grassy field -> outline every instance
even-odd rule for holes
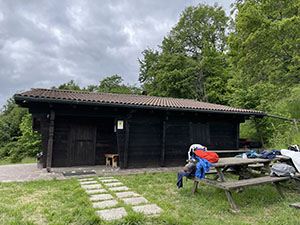
[[[179,190],[176,188],[176,173],[172,172],[167,173],[141,174],[137,175],[115,176],[121,181],[133,190],[148,199],[150,203],[155,203],[164,210],[159,217],[147,217],[143,215],[135,213],[127,206],[128,216],[118,221],[108,222],[102,221],[95,215],[95,211],[92,207],[87,195],[81,187],[76,179],[72,179],[60,181],[55,180],[49,181],[40,181],[20,183],[0,183],[0,224],[119,224],[169,224],[209,224],[300,224],[299,210],[288,207],[289,203],[300,202],[300,196],[297,192],[294,185],[286,184],[283,185],[283,190],[286,196],[284,200],[280,198],[274,187],[270,184],[245,188],[243,192],[239,193],[233,193],[233,197],[237,205],[241,208],[241,212],[235,213],[231,212],[224,191],[204,185],[199,185],[198,191],[195,195],[191,195],[192,181],[188,181],[184,180],[184,188]]]
[[[4,158],[4,160],[0,160],[0,165],[4,165],[17,164],[22,164],[27,163],[25,164],[30,163],[36,163],[36,158],[34,157],[27,157],[23,159],[22,160],[21,162],[13,163],[9,160],[5,160]]]

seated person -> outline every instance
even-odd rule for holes
[[[178,188],[182,188],[183,186],[183,182],[182,180],[184,176],[186,177],[190,177],[195,176],[196,166],[196,162],[190,162],[186,164],[183,169],[185,171],[183,172],[178,172],[177,177],[177,184]]]

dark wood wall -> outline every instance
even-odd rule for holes
[[[130,119],[129,124],[129,132],[128,155],[128,167],[141,167],[145,165],[159,166],[160,162],[162,143],[162,121],[160,117],[154,114],[150,115],[147,113],[143,114],[139,114],[135,115]]]
[[[187,152],[191,144],[198,143],[207,146],[210,150],[225,149],[238,149],[239,123],[243,121],[244,117],[240,115],[199,113],[191,112],[170,112],[158,110],[135,109],[104,107],[95,107],[64,105],[52,105],[51,110],[55,111],[54,135],[53,140],[52,167],[68,166],[91,165],[101,165],[105,164],[105,159],[104,154],[109,153],[117,153],[120,155],[119,160],[119,165],[123,168],[167,166],[183,165],[187,157]],[[30,106],[31,111],[38,120],[40,125],[40,131],[42,134],[42,143],[44,156],[47,156],[47,152],[49,131],[49,114],[50,108],[48,105]],[[125,123],[123,129],[117,129],[117,120],[121,120]]]
[[[224,116],[207,117],[206,115],[193,115],[185,114],[175,115],[153,114],[145,112],[136,112],[129,121],[129,134],[128,157],[127,159],[120,158],[120,160],[126,160],[129,168],[137,167],[158,166],[174,166],[184,164],[187,158],[187,154],[190,144],[198,143],[206,146],[210,149],[237,149],[239,133],[238,134],[239,121],[235,118]]]

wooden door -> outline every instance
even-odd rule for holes
[[[70,156],[71,154],[71,162],[70,164],[74,166],[85,165],[95,165],[95,151],[96,145],[95,147],[96,139],[96,127],[94,124],[90,123],[87,121],[76,121],[72,126],[72,133],[71,137],[72,141],[72,146]]]
[[[105,154],[117,154],[116,139],[116,134],[114,130],[114,118],[103,118],[97,120],[96,145],[96,165],[105,165]]]

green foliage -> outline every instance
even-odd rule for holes
[[[172,29],[167,37],[165,37],[159,51],[147,49],[142,52],[144,59],[139,59],[140,67],[139,81],[143,84],[143,89],[150,95],[195,99],[205,101],[224,104],[226,100],[224,96],[226,92],[226,85],[229,73],[227,69],[226,54],[223,53],[226,45],[226,37],[225,30],[227,26],[228,18],[222,8],[216,5],[212,7],[207,5],[200,4],[196,6],[187,7],[183,12],[177,25]]]
[[[123,79],[121,76],[117,75],[112,75],[114,76],[107,77],[100,81],[100,85],[94,89],[99,92],[113,93],[126,94],[138,94],[140,93],[140,89],[134,85],[128,85],[122,84],[123,80]]]
[[[13,100],[10,99],[4,107],[4,109],[0,115],[0,159],[8,159],[12,162],[17,162],[21,161],[24,157],[29,156],[33,157],[37,153],[41,150],[41,139],[40,135],[32,130],[32,123],[31,114],[29,114],[27,109],[21,108],[16,105]]]
[[[23,117],[28,113],[28,109],[20,108],[14,103],[13,99],[9,99],[6,104],[5,106],[4,104],[3,110],[0,114],[0,143],[4,143],[9,141],[13,138],[18,136],[22,134],[21,133],[19,126]]]
[[[266,128],[272,135],[270,139],[270,146],[274,148],[286,148],[290,145],[295,144],[300,144],[300,132],[297,133],[295,125],[293,121],[283,120],[273,119],[269,119],[271,125]],[[274,103],[271,113],[274,114],[291,119],[293,118],[300,119],[300,86],[299,84],[290,90],[290,95]],[[300,125],[299,121],[297,126]]]
[[[16,162],[21,160],[22,159],[27,156],[32,157],[33,157],[38,153],[41,151],[41,135],[32,129],[32,117],[29,113],[22,118],[22,122],[20,124],[20,130],[22,134],[18,139],[17,143],[18,149],[18,151],[15,151],[11,152],[10,156],[12,160],[12,161]]]
[[[163,39],[161,49],[166,53],[184,53],[188,55],[195,56],[202,56],[204,50],[212,49],[216,49],[218,51],[223,52],[226,45],[226,40],[227,38],[225,32],[227,25],[228,18],[225,13],[221,6],[216,5],[212,6],[202,4],[198,4],[200,5],[187,7],[182,13],[180,17],[179,21],[175,27],[171,30],[169,35]]]
[[[72,80],[57,87],[52,87],[52,89],[72,90],[77,91],[101,92],[109,93],[130,94],[139,94],[141,93],[141,89],[135,85],[126,84],[122,84],[123,80],[122,76],[116,75],[112,75],[114,76],[107,77],[102,80],[101,80],[99,85],[89,85],[86,87],[81,88],[81,87]]]
[[[248,1],[237,1],[235,6],[238,11],[235,18],[235,32],[232,32],[229,40],[230,52],[233,64],[253,83],[260,81],[264,81],[279,85],[292,85],[300,81],[299,71],[300,67],[299,60],[300,45],[299,47],[300,29],[300,17],[298,13],[300,5],[299,0],[281,0],[277,1],[263,0],[250,0]]]
[[[300,118],[299,111],[300,107],[299,100],[300,95],[297,86],[300,80],[299,71],[300,68],[299,63],[300,17],[298,13],[300,5],[299,1],[291,0],[293,1],[281,0],[277,1],[261,0],[258,1],[254,0],[242,1],[239,0],[235,2],[235,9],[236,14],[233,22],[234,30],[230,35],[229,42],[229,51],[228,53],[232,67],[232,73],[233,77],[228,82],[228,100],[231,105],[243,108],[261,110],[267,113],[281,116],[289,118]],[[252,120],[247,125],[241,126],[241,133],[251,136],[257,135],[255,139],[261,140],[270,146],[277,146],[280,142],[290,145],[289,141],[291,136],[290,131],[293,124],[287,121],[271,118],[265,118],[256,121]],[[251,131],[254,127],[256,131]]]
[[[145,68],[148,72],[139,78],[141,81],[144,80],[144,88],[148,94],[158,96],[170,97],[185,98],[195,98],[197,95],[197,90],[196,83],[198,75],[200,70],[195,60],[183,54],[171,54],[167,55],[163,54],[159,56],[159,60],[156,64],[151,66],[150,68]],[[156,53],[148,51],[144,51],[146,61],[148,61],[144,63],[148,63],[149,57]],[[148,56],[148,52],[150,55]]]
[[[57,87],[52,87],[52,89],[58,89],[67,90],[71,90],[80,91],[81,89],[79,85],[74,82],[74,80],[70,80],[68,83],[64,83],[60,85],[56,88]]]

